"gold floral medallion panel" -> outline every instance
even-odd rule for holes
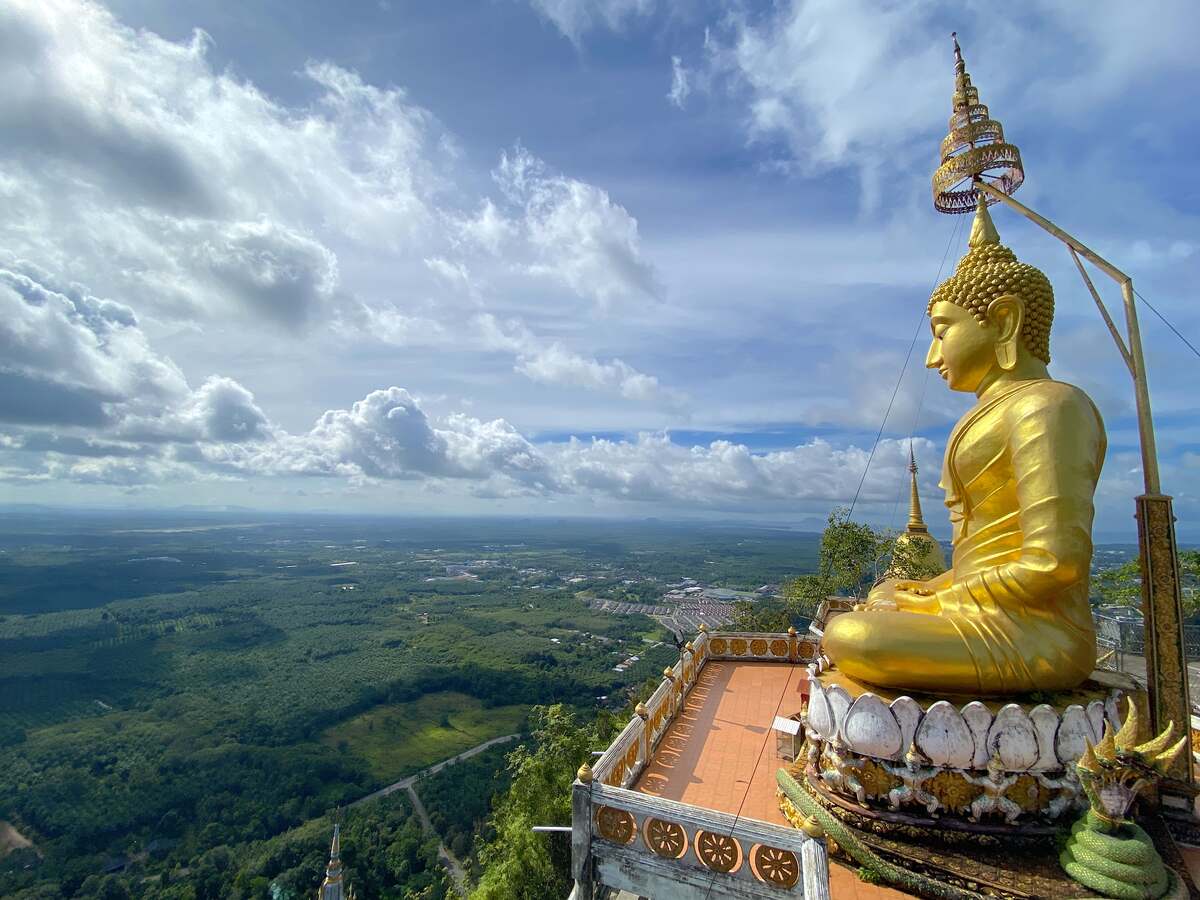
[[[942,808],[960,814],[967,811],[973,801],[983,793],[982,787],[970,784],[957,772],[947,770],[939,773],[924,783],[923,790],[936,797]]]
[[[762,881],[774,885],[787,888],[795,886],[799,882],[800,866],[796,855],[791,851],[760,844],[755,847],[752,856],[752,867],[755,873]]]
[[[634,818],[629,812],[611,807],[605,806],[599,806],[596,813],[596,819],[598,832],[601,837],[614,843],[623,845],[629,843],[633,836],[636,825]]]
[[[884,798],[893,789],[901,784],[900,779],[890,773],[873,759],[865,758],[862,767],[857,776],[868,797],[875,798]]]
[[[687,850],[687,836],[685,830],[677,823],[656,818],[651,818],[646,822],[644,840],[648,847],[655,853],[660,856],[671,859],[679,859]]]
[[[696,855],[705,866],[717,872],[730,873],[738,869],[741,862],[741,848],[738,842],[730,836],[702,830],[697,832],[696,841]]]
[[[1046,809],[1056,793],[1042,785],[1033,775],[1023,774],[1005,792],[1005,796],[1019,806],[1024,813],[1037,813]]]

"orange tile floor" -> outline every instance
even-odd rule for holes
[[[801,692],[807,676],[804,667],[772,663],[709,661],[704,667],[681,712],[660,743],[659,748],[634,787],[641,792],[779,825],[788,825],[776,801],[775,771],[786,762],[776,751],[776,734],[771,727],[775,715],[788,717],[801,709]],[[830,862],[832,900],[892,900],[908,896],[893,890],[861,882],[850,868]]]

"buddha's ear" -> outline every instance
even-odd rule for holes
[[[998,333],[995,349],[997,361],[1001,368],[1008,372],[1017,365],[1019,343],[1024,317],[1024,303],[1018,295],[1005,294],[995,299],[989,305],[987,311],[987,320],[996,326]]]

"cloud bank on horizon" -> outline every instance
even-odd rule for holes
[[[1027,197],[1125,266],[1186,333],[1200,333],[1200,315],[1184,301],[1197,273],[1196,216],[1171,171],[1195,129],[1176,95],[1200,65],[1187,45],[1200,10],[1164,0],[1153,16],[1106,1],[1083,23],[1048,3],[1002,24],[944,4],[880,9],[862,1],[671,5],[653,0],[533,0],[493,5],[470,25],[431,13],[419,24],[373,3],[322,27],[319,6],[301,6],[291,31],[183,8],[167,12],[73,0],[17,1],[0,10],[0,138],[0,491],[13,501],[246,504],[374,510],[752,514],[812,521],[854,496],[934,278],[961,253],[962,231],[927,208],[930,163],[948,111],[952,77],[945,23],[957,24],[975,81],[1028,160]],[[1140,477],[1130,391],[1092,312],[1072,300],[1071,265],[1019,222],[997,222],[1019,255],[1044,267],[1060,292],[1054,372],[1091,392],[1108,421],[1111,448],[1098,502],[1099,530],[1125,531]],[[922,373],[923,331],[860,496],[865,516],[893,523],[911,436],[922,467],[923,491],[934,497],[945,433],[965,404]],[[1146,323],[1165,483],[1176,496],[1186,537],[1200,464],[1191,356]],[[433,56],[398,53],[411,24]]]

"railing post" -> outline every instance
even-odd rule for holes
[[[571,860],[572,876],[575,882],[574,893],[579,900],[592,900],[594,891],[593,870],[591,856],[591,840],[593,820],[591,797],[593,774],[591,767],[585,762],[577,771],[577,779],[572,788],[572,803]]]
[[[694,646],[692,642],[688,641],[685,646],[682,658],[683,682],[683,688],[685,692],[690,687],[694,680]]]
[[[650,750],[650,742],[649,713],[647,708],[644,703],[639,702],[635,709],[636,714],[642,721],[642,727],[641,736],[639,742],[639,760],[644,767],[649,762]]]
[[[798,648],[797,631],[794,626],[789,626],[788,631],[789,657],[789,662],[796,663],[798,656]]]
[[[675,680],[673,672],[669,666],[663,669],[663,677],[671,684],[666,701],[668,710],[668,719],[673,719],[677,712],[675,697]]]
[[[803,900],[830,900],[830,890],[827,849],[822,839],[809,838],[803,841],[800,854],[803,876]]]

